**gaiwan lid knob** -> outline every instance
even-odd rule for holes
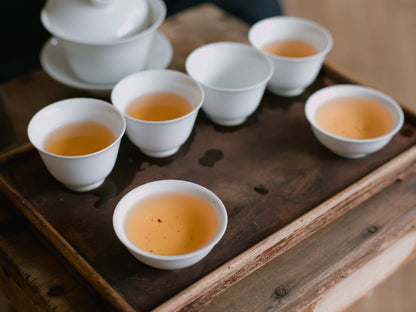
[[[73,41],[90,43],[99,42],[110,42],[118,39],[127,37],[144,30],[149,26],[149,6],[147,0],[48,0],[41,13],[41,19],[45,28],[55,36]]]

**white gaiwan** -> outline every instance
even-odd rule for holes
[[[144,30],[148,25],[149,7],[146,0],[48,0],[42,12],[41,17],[43,24],[49,31],[56,34],[60,37],[70,40],[89,43],[96,42],[109,42],[117,39],[126,37]]]
[[[163,0],[48,0],[41,12],[41,20],[43,25],[53,36],[61,47],[67,62],[74,75],[80,81],[96,85],[114,84],[126,76],[145,68],[148,60],[149,52],[152,42],[158,28],[164,20],[166,15],[166,6]]]

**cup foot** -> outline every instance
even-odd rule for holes
[[[343,154],[332,151],[337,155],[345,158],[352,159],[357,159],[362,158],[367,156],[369,154]]]
[[[179,149],[179,147],[175,147],[175,148],[165,151],[154,151],[142,149],[140,149],[144,154],[151,157],[160,158],[168,157],[176,153]]]
[[[285,97],[292,97],[297,96],[304,92],[305,88],[296,88],[290,89],[284,88],[280,88],[273,86],[268,85],[267,88],[269,91],[277,95]]]
[[[208,116],[211,121],[219,125],[224,126],[236,126],[240,125],[246,121],[246,118],[230,119],[223,119],[215,118]]]
[[[104,179],[89,185],[83,186],[65,185],[68,189],[79,192],[86,192],[97,188],[102,185],[105,179]]]
[[[339,156],[350,159],[357,159],[362,158],[368,155],[366,154],[350,155],[344,155],[338,154]]]

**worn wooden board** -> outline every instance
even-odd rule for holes
[[[44,239],[4,195],[0,194],[0,277],[0,290],[8,299],[14,311],[29,311],[34,312],[57,311],[75,311],[80,312],[109,311],[108,306],[89,284],[85,282],[67,261],[59,261],[63,259],[47,242],[43,243]],[[0,312],[13,311],[4,309],[0,306]]]
[[[38,229],[95,288],[117,309],[144,311],[160,306],[159,310],[198,309],[224,289],[330,222],[404,174],[413,165],[416,155],[415,148],[405,151],[416,143],[415,127],[409,122],[387,147],[377,154],[358,160],[347,160],[334,155],[319,144],[313,136],[303,112],[304,102],[314,90],[332,84],[351,82],[347,77],[327,65],[316,83],[301,96],[291,99],[281,98],[266,92],[260,108],[243,126],[231,128],[215,126],[201,113],[191,137],[175,156],[162,160],[155,160],[144,156],[125,139],[122,144],[116,167],[101,189],[83,194],[68,191],[50,176],[35,151],[25,148],[8,153],[1,161],[0,187],[3,191]],[[132,188],[145,182],[166,178],[184,179],[204,185],[216,193],[225,202],[230,220],[228,229],[224,238],[208,257],[193,267],[175,271],[162,271],[150,268],[136,261],[116,239],[111,223],[112,212],[119,199]],[[190,27],[195,21],[186,14],[166,21],[163,27],[172,42],[175,51],[180,51],[172,63],[173,68],[180,69],[188,52],[204,42],[238,39],[245,42],[246,36],[237,20],[235,25],[239,32],[232,38],[217,25],[233,25],[221,14],[204,15],[197,27]]]
[[[414,175],[405,180],[394,183],[330,224],[323,229],[305,239],[297,245],[260,268],[216,297],[204,311],[209,312],[227,312],[238,311],[242,312],[259,311],[302,311],[306,312],[331,311],[344,311],[346,306],[364,295],[372,288],[386,278],[399,266],[416,255],[416,195],[415,188],[416,176]],[[378,311],[369,308],[368,311]]]
[[[138,311],[145,311],[156,307],[222,265],[287,225],[371,172],[416,142],[415,128],[409,123],[384,150],[372,156],[358,160],[348,160],[336,156],[320,145],[313,136],[303,112],[304,102],[308,95],[317,88],[336,82],[323,73],[316,84],[301,96],[293,99],[285,99],[266,93],[260,108],[244,125],[234,128],[216,127],[201,114],[191,137],[175,156],[162,160],[156,160],[143,156],[127,139],[123,141],[115,169],[102,187],[92,192],[81,194],[68,191],[50,176],[37,153],[29,152],[6,163],[1,172],[1,189],[14,199],[24,212],[66,256],[71,263],[82,266],[87,279],[101,279],[110,286],[107,290],[121,295],[126,302]],[[224,238],[208,257],[191,268],[174,271],[161,271],[147,267],[134,259],[120,243],[113,232],[111,220],[114,207],[124,194],[136,186],[150,181],[168,178],[181,179],[196,182],[209,188],[223,200],[229,215],[229,225]],[[361,191],[358,187],[352,191]]]

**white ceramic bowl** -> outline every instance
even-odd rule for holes
[[[51,174],[68,188],[75,191],[88,191],[99,187],[112,170],[115,164],[120,144],[121,139],[125,131],[126,125],[124,117],[111,104],[97,99],[87,98],[72,98],[53,103],[45,107],[35,114],[30,121],[28,127],[28,134],[30,142],[36,147],[44,163]],[[47,137],[55,130],[61,126],[80,121],[91,121],[100,123],[110,129],[113,133],[116,139],[111,145],[97,152],[79,156],[61,156],[47,152],[44,148],[44,143]]]
[[[172,155],[177,152],[181,145],[187,140],[191,133],[194,126],[197,115],[204,99],[204,93],[202,87],[195,81],[185,74],[174,70],[148,70],[133,74],[119,81],[113,89],[111,95],[112,102],[117,109],[124,114],[127,121],[127,135],[132,142],[145,154],[152,157],[167,157]],[[141,120],[131,117],[125,113],[127,107],[134,99],[147,94],[158,92],[170,92],[175,93],[187,99],[194,109],[191,112],[179,118],[163,121],[149,121]]]
[[[213,192],[202,186],[191,182],[179,180],[159,180],[142,185],[132,190],[123,197],[116,206],[113,216],[113,225],[116,235],[122,243],[130,252],[135,257],[142,262],[150,266],[161,269],[171,270],[183,268],[193,265],[205,257],[221,239],[225,232],[228,220],[227,212],[222,202]],[[215,211],[218,223],[216,233],[209,243],[197,250],[186,254],[170,256],[164,256],[146,252],[135,246],[126,236],[124,225],[126,217],[134,206],[146,197],[164,193],[173,192],[187,193],[201,198],[210,204]]]
[[[383,148],[402,127],[404,120],[404,114],[401,108],[395,100],[383,93],[374,89],[357,85],[337,85],[324,88],[316,92],[309,97],[305,105],[305,113],[315,135],[319,142],[338,155],[348,158],[360,158],[372,153],[376,152]],[[350,139],[334,135],[323,129],[315,122],[315,113],[318,107],[328,101],[344,97],[359,97],[371,99],[383,105],[390,113],[393,119],[393,128],[385,135],[370,139]]]
[[[227,126],[235,126],[243,123],[257,108],[263,96],[266,85],[270,78],[273,72],[273,67],[270,61],[263,54],[247,44],[232,42],[215,42],[200,47],[196,49],[187,57],[185,66],[188,74],[203,86],[205,94],[205,99],[202,109],[212,121],[220,125]]]
[[[166,15],[166,8],[165,3],[161,0],[152,0],[147,2],[149,3],[149,26],[144,30],[130,35],[112,40],[106,40],[100,39],[94,40],[82,38],[78,40],[61,32],[52,25],[45,10],[41,11],[41,21],[45,28],[56,38],[63,49],[69,66],[76,77],[85,82],[96,84],[110,84],[115,83],[124,77],[130,74],[143,69],[147,63],[149,51],[154,37],[158,28],[164,20]]]
[[[287,16],[279,16],[264,19],[254,24],[249,30],[248,37],[250,44],[262,52],[265,45],[278,40],[293,39],[300,40],[310,44],[319,52],[315,55],[304,57],[286,57],[264,52],[272,62],[274,67],[274,72],[268,84],[267,88],[272,92],[278,95],[285,96],[295,96],[301,94],[316,78],[321,68],[325,58],[331,49],[333,44],[333,40],[330,32],[320,25],[312,21],[303,18]]]

